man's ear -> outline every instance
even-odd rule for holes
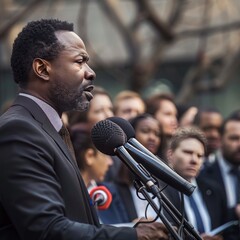
[[[94,149],[90,148],[88,148],[85,152],[85,161],[87,166],[90,166],[94,163],[95,159],[96,158]]]
[[[49,62],[45,60],[40,58],[37,58],[33,60],[33,64],[32,65],[34,73],[40,78],[46,81],[50,80],[49,79],[49,71],[51,67]]]

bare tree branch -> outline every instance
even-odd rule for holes
[[[204,84],[204,81],[197,83],[196,87],[197,91],[217,90],[221,89],[226,86],[227,83],[231,80],[238,70],[240,66],[240,49],[232,54],[229,54],[225,60],[222,65],[222,67],[217,76],[213,79],[211,81],[209,86],[206,86],[206,84]]]
[[[180,104],[186,103],[196,92],[197,91],[195,87],[195,82],[197,82],[202,78],[206,71],[209,67],[210,63],[208,62],[207,64],[202,62],[196,66],[192,67],[187,73],[184,79],[180,89],[176,97],[176,102]]]
[[[111,76],[113,76],[113,78],[121,80],[126,78],[125,72],[124,72],[113,66],[112,65],[109,69],[109,65],[104,63],[92,46],[88,38],[87,30],[87,26],[86,22],[88,10],[89,0],[82,0],[81,2],[81,6],[78,17],[78,25],[81,26],[81,37],[85,43],[86,47],[88,50],[88,52],[91,57],[91,61],[93,65],[97,65],[99,69],[100,68],[106,72]]]
[[[175,3],[175,7],[172,13],[169,18],[169,24],[162,21],[155,12],[153,5],[152,6],[148,0],[138,0],[138,6],[141,12],[145,13],[141,15],[145,17],[153,27],[159,34],[159,38],[155,40],[155,44],[153,44],[152,49],[152,53],[150,57],[146,60],[142,61],[142,59],[136,59],[136,63],[132,67],[133,71],[130,77],[130,88],[135,91],[139,92],[145,87],[148,82],[155,74],[158,69],[161,59],[162,54],[166,49],[167,45],[171,43],[175,36],[171,30],[173,26],[182,15],[183,9],[183,5],[180,5],[186,1],[184,0],[180,0]]]
[[[176,102],[181,103],[185,103],[191,99],[196,93],[207,91],[214,91],[219,90],[226,86],[226,85],[232,78],[236,73],[240,66],[240,49],[232,54],[229,54],[226,58],[224,62],[223,60],[222,66],[218,72],[217,76],[210,80],[206,81],[203,76],[209,72],[213,64],[211,60],[209,59],[204,63],[194,68],[191,68],[185,78],[181,89],[176,97]]]
[[[159,16],[155,13],[154,8],[151,4],[149,0],[139,0],[137,1],[140,7],[141,8],[145,10],[146,14],[146,18],[152,25],[166,42],[171,41],[174,39],[174,34],[168,24],[160,20]]]
[[[196,37],[200,35],[208,35],[208,36],[219,33],[219,32],[223,33],[224,32],[236,30],[240,29],[240,21],[236,21],[231,23],[217,26],[211,27],[206,27],[197,29],[187,30],[182,31],[178,33],[176,33],[176,36],[179,40],[179,38],[183,38]]]
[[[186,1],[187,0],[174,0],[172,4],[171,11],[168,21],[168,25],[171,27],[175,26],[175,24],[177,24],[179,20],[182,16]]]
[[[6,35],[11,28],[20,20],[33,11],[37,7],[41,4],[42,4],[47,0],[38,1],[40,0],[34,0],[28,4],[25,5],[22,10],[19,10],[16,14],[12,15],[11,16],[8,20],[2,22],[1,26],[0,27],[0,38],[1,38]]]
[[[98,1],[98,2],[106,14],[106,15],[117,28],[123,37],[123,39],[127,48],[127,49],[130,54],[130,61],[132,62],[139,58],[139,52],[137,40],[132,33],[124,24],[116,7],[116,6],[112,0],[101,0],[103,1]]]

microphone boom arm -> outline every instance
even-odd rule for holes
[[[181,236],[179,236],[179,235],[168,220],[161,212],[161,204],[160,207],[160,209],[152,199],[146,189],[144,185],[141,181],[137,180],[135,180],[135,185],[134,185],[137,190],[138,191],[142,193],[142,194],[149,203],[158,216],[162,221],[165,225],[171,234],[174,238],[176,240],[183,240]],[[151,193],[158,191],[157,188],[159,188],[155,185],[155,190],[153,190],[154,188],[151,189],[154,191]],[[160,205],[162,202],[161,199],[158,198]],[[156,196],[155,194],[152,195]]]
[[[160,190],[158,186],[155,184],[156,182],[149,172],[140,164],[136,162],[134,158],[129,154],[125,147],[121,146],[116,149],[115,153],[124,163],[134,175],[136,178],[135,182],[139,184],[136,185],[139,190],[147,200],[154,210],[158,215],[167,228],[174,238],[176,240],[182,240],[182,239],[165,216],[159,212],[158,206],[156,204],[149,195],[146,189],[147,188],[152,194],[158,198],[163,207],[175,221],[175,222],[179,224],[182,215]],[[184,218],[184,229],[187,234],[191,233],[190,234],[196,238],[194,239],[200,240],[202,239],[191,224]]]
[[[156,160],[156,159],[141,151],[132,145],[127,142],[123,146],[127,149],[137,162],[144,163],[144,167],[148,169],[148,170],[151,169],[151,173],[157,177],[158,178],[162,180],[178,190],[189,196],[191,195],[195,188],[195,186],[190,183],[183,178],[179,175],[166,164],[162,162]]]

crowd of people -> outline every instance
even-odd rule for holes
[[[174,96],[168,93],[161,93],[145,98],[133,91],[123,90],[112,99],[109,93],[102,87],[92,85],[96,75],[87,63],[89,58],[83,42],[79,36],[74,33],[72,24],[63,21],[43,19],[44,20],[30,22],[22,31],[14,42],[11,63],[15,79],[21,90],[15,101],[5,110],[0,119],[0,181],[0,239],[25,239],[120,239],[171,239],[170,234],[155,211],[141,193],[137,193],[133,183],[136,177],[117,156],[109,156],[102,153],[95,147],[91,139],[91,130],[98,122],[114,116],[124,119],[130,123],[135,132],[135,138],[148,150],[171,168],[184,179],[197,187],[191,196],[187,196],[167,184],[160,178],[154,177],[161,191],[205,240],[240,240],[240,110],[235,111],[224,118],[219,110],[214,108],[202,108],[195,106],[180,106],[175,103]],[[105,185],[112,194],[112,202],[107,210],[97,211],[88,194],[95,186]],[[164,208],[163,213],[177,230],[180,226]],[[211,231],[229,222],[233,225],[215,234]],[[59,135],[64,127],[69,143]],[[159,206],[159,200],[150,194],[154,202]],[[115,224],[127,224],[116,228]],[[183,236],[187,239],[187,233],[183,231]],[[129,223],[136,224],[134,228]]]
[[[113,116],[119,117],[129,121],[135,131],[135,137],[140,143],[172,168],[183,178],[197,186],[191,197],[184,196],[184,213],[186,217],[201,234],[204,239],[240,239],[238,222],[240,218],[240,187],[239,183],[240,167],[240,111],[235,111],[224,119],[220,111],[212,107],[202,108],[195,106],[186,107],[177,105],[174,100],[174,96],[166,93],[154,95],[144,100],[136,91],[123,90],[112,101],[109,96],[107,101],[91,101],[89,110],[84,113],[88,115],[91,109],[98,109],[95,113],[95,123]],[[156,216],[156,212],[149,206],[147,201],[138,196],[133,185],[134,177],[130,170],[125,166],[118,157],[112,155],[112,161],[105,173],[104,180],[96,183],[108,186],[114,198],[108,210],[97,212],[103,223],[112,224],[136,222],[144,218],[149,221],[153,220]],[[175,189],[163,184],[163,191],[172,203],[181,211],[181,202],[180,193]],[[235,220],[235,225],[214,236],[210,236],[212,230],[226,223]],[[92,126],[93,121],[85,120],[69,126],[70,131],[80,124],[84,123]],[[75,115],[81,115],[81,113],[72,111],[68,113],[70,119]],[[193,199],[197,209],[197,214],[192,204]],[[75,148],[75,153],[77,157],[80,152]],[[230,170],[235,168],[235,175]],[[106,109],[111,109],[108,114]],[[172,222],[171,217],[166,214]]]

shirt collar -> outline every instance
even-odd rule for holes
[[[227,174],[229,174],[229,172],[233,167],[233,165],[231,164],[226,160],[224,158],[221,151],[219,151],[218,154],[218,159],[221,170]]]
[[[193,178],[193,180],[192,178],[190,183],[196,187],[193,193],[197,191],[198,191],[198,185],[196,179],[197,178]]]
[[[51,106],[45,102],[38,98],[29,94],[23,93],[19,93],[19,95],[32,99],[44,112],[48,118],[52,125],[53,125],[58,133],[62,126],[62,121],[56,110]]]

